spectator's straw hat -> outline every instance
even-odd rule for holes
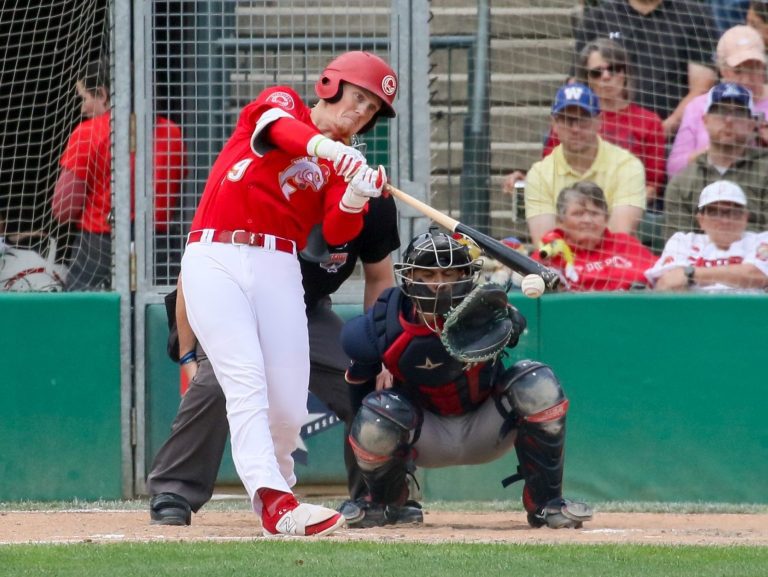
[[[717,47],[717,59],[719,65],[725,64],[730,67],[735,67],[749,60],[754,60],[766,63],[765,47],[760,33],[750,26],[739,25],[731,28],[724,32],[719,41]]]
[[[590,116],[595,116],[600,113],[599,100],[597,96],[587,85],[580,83],[573,83],[562,86],[557,93],[552,108],[552,115],[558,114],[571,105],[584,109]]]
[[[742,206],[746,206],[747,202],[745,194],[741,187],[732,181],[722,180],[710,184],[703,188],[699,199],[698,208],[700,209],[707,205],[717,202],[731,202]]]

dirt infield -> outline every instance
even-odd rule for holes
[[[374,540],[388,542],[412,542],[435,543],[454,541],[484,543],[583,543],[618,543],[768,546],[768,514],[680,514],[658,513],[596,513],[594,520],[579,530],[530,529],[522,512],[459,513],[439,511],[431,512],[427,509],[423,526],[401,526],[359,530],[343,530],[328,538],[337,541]],[[21,512],[0,512],[0,544],[19,543],[56,543],[146,541],[222,541],[263,539],[256,515],[246,511],[204,511],[194,517],[191,527],[169,527],[149,525],[147,511],[78,510],[73,511]]]

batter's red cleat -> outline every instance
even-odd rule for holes
[[[283,535],[306,536],[320,536],[329,534],[345,525],[345,518],[339,513],[326,507],[305,503],[299,504],[293,494],[267,489],[263,489],[258,492],[264,504],[262,515],[262,529],[265,536]]]

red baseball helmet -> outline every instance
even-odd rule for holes
[[[382,100],[382,106],[379,115],[391,118],[397,116],[392,105],[396,96],[398,85],[397,76],[390,66],[382,59],[371,53],[360,51],[350,51],[341,55],[330,62],[320,76],[315,86],[316,95],[323,99],[332,99],[338,95],[342,82],[347,82],[368,90],[377,96]]]

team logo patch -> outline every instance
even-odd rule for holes
[[[271,94],[267,97],[266,102],[269,103],[274,104],[286,110],[292,110],[295,108],[295,104],[294,100],[291,95],[285,92],[279,91]]]
[[[391,96],[396,93],[397,87],[397,81],[394,76],[390,75],[386,75],[382,80],[381,84],[382,90],[386,95]]]
[[[286,198],[289,199],[292,194],[298,190],[304,190],[311,189],[318,193],[327,182],[331,170],[325,165],[320,165],[313,161],[308,157],[302,157],[292,161],[290,165],[280,173],[278,177],[281,189]]]
[[[759,260],[764,261],[768,261],[768,243],[761,243],[758,247],[756,251],[756,256]]]
[[[348,259],[348,255],[347,251],[342,253],[334,253],[330,255],[330,259],[326,262],[320,265],[326,272],[331,273],[336,273],[339,269],[345,265]]]

